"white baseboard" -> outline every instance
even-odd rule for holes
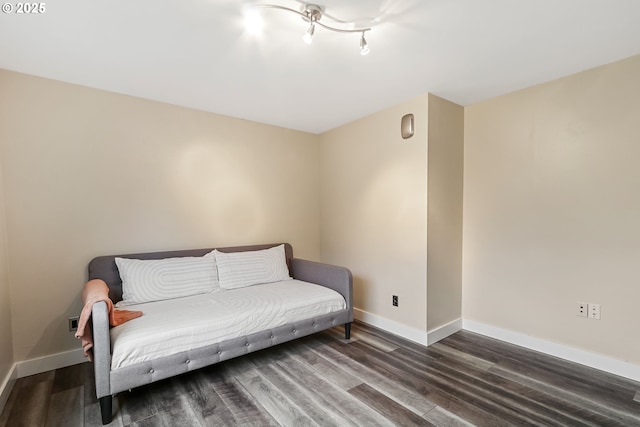
[[[354,308],[354,316],[356,319],[375,327],[379,328],[409,340],[426,346],[428,342],[428,337],[426,332],[416,328],[405,325],[381,316],[356,308]]]
[[[427,332],[428,338],[428,345],[431,345],[461,330],[463,326],[463,320],[460,318],[441,326]]]
[[[69,366],[85,362],[87,359],[84,355],[82,349],[78,349],[68,351],[31,359],[16,363],[17,367],[17,377],[20,378],[44,372]]]
[[[480,334],[587,366],[640,382],[640,366],[606,356],[533,337],[521,333],[484,324],[476,321],[465,319],[458,319],[428,332],[402,324],[384,317],[360,309],[354,308],[354,317],[361,321],[422,345],[430,345],[462,329]],[[81,349],[68,351],[15,363],[10,371],[0,385],[0,412],[5,405],[16,379],[85,362],[86,360]]]
[[[0,385],[0,413],[2,413],[10,394],[17,379],[17,373],[16,364],[14,363],[9,371]]]
[[[567,360],[640,382],[640,366],[629,363],[624,361],[599,354],[529,336],[524,334],[465,319],[463,322],[463,329],[500,340],[523,347]]]

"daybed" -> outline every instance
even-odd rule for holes
[[[234,270],[228,268],[223,272],[218,261],[223,257],[235,257],[253,253],[248,251],[283,250],[290,280],[225,290],[160,301],[129,305],[123,308],[143,311],[143,315],[114,328],[109,328],[108,305],[103,301],[93,304],[91,318],[93,333],[93,352],[96,392],[99,399],[103,425],[112,421],[112,396],[117,393],[275,345],[340,325],[345,325],[345,338],[349,339],[353,315],[352,292],[352,277],[349,269],[293,258],[291,245],[268,244],[251,246],[210,249],[187,250],[97,257],[89,263],[89,279],[100,279],[107,283],[110,298],[114,304],[123,301],[123,284],[117,262],[142,262],[128,260],[158,260],[207,256],[216,262],[220,280]],[[287,308],[266,317],[258,315],[263,310]],[[219,319],[201,320],[206,313],[219,313]],[[320,302],[333,300],[333,305],[322,308]],[[129,354],[120,354],[123,348],[128,348]],[[324,311],[315,311],[316,305]],[[243,273],[236,267],[235,273]]]

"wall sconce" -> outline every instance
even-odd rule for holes
[[[414,124],[414,114],[407,114],[402,117],[401,122],[401,135],[403,139],[411,138],[414,134],[415,127]]]

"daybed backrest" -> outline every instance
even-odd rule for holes
[[[102,256],[94,258],[89,264],[89,280],[96,279],[101,279],[105,281],[110,290],[109,295],[110,299],[115,303],[122,300],[122,283],[115,260],[116,257],[148,260],[149,259],[160,259],[176,257],[202,256],[215,248],[206,248],[208,249],[197,249],[159,252],[133,254]],[[267,249],[281,244],[282,243],[271,244],[217,248],[216,249],[221,252],[234,252],[249,251]],[[290,273],[291,272],[292,246],[285,242],[285,254]]]

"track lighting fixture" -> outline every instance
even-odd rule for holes
[[[300,11],[283,6],[266,4],[253,5],[254,8],[275,9],[282,10],[296,14],[302,17],[303,20],[309,23],[309,26],[303,37],[304,42],[308,44],[312,43],[316,25],[331,31],[343,33],[361,33],[360,42],[360,51],[361,55],[367,55],[370,51],[364,34],[372,29],[370,27],[353,29],[347,29],[335,27],[326,23],[321,23],[320,20],[323,16],[323,10],[320,6],[313,4],[305,4]],[[334,19],[335,22],[343,23]]]

